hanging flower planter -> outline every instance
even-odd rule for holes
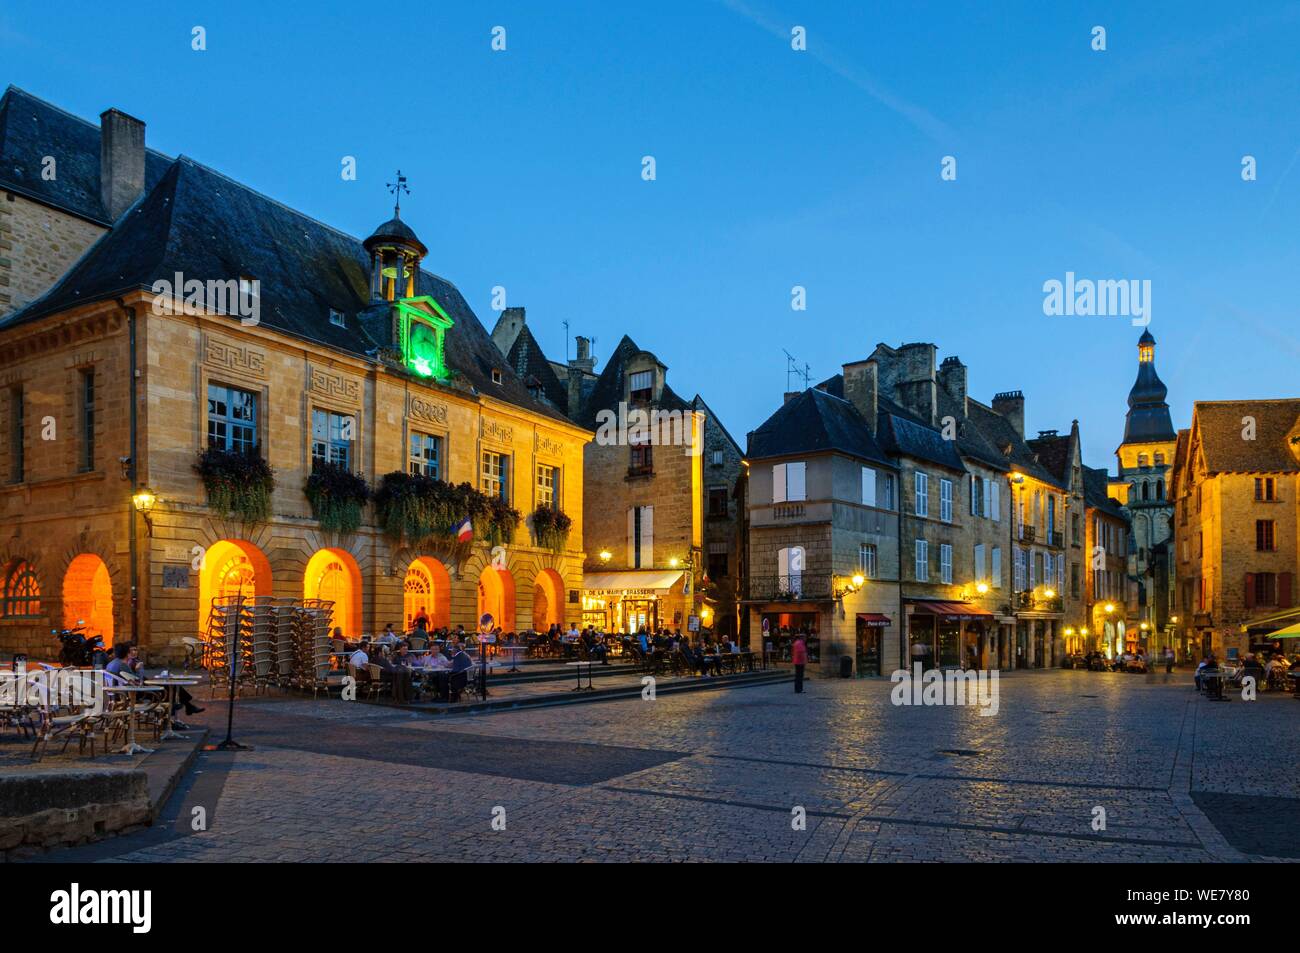
[[[240,453],[211,448],[200,451],[194,468],[201,478],[207,493],[209,507],[222,519],[235,517],[246,523],[266,522],[271,516],[271,501],[275,483],[272,469],[260,455]]]
[[[371,495],[370,488],[364,478],[335,463],[317,462],[304,485],[304,492],[311,506],[313,514],[324,530],[341,533],[354,533],[360,527],[363,510]]]
[[[511,542],[521,515],[502,500],[485,495],[467,483],[453,484],[422,475],[395,471],[383,476],[374,494],[376,516],[383,532],[390,540],[420,548],[435,546],[444,550],[467,551],[469,545],[457,539],[456,530],[465,519],[471,520],[475,536],[491,545]]]
[[[560,553],[566,548],[568,535],[572,525],[572,519],[562,511],[548,506],[540,506],[532,513],[530,519],[535,540],[538,546]]]

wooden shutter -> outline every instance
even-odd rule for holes
[[[806,499],[805,474],[805,462],[794,462],[786,465],[787,485],[786,499],[792,501],[801,501]]]
[[[653,567],[653,506],[643,506],[641,510],[641,554],[640,566],[646,568]]]
[[[1255,573],[1245,573],[1245,604],[1247,608],[1254,608],[1255,604]]]
[[[630,507],[627,512],[627,557],[626,564],[633,568],[640,568],[636,557],[636,543],[637,539],[636,528],[636,507]]]
[[[786,490],[786,464],[778,464],[773,466],[772,493],[772,499],[774,503],[778,502],[782,502],[787,499]]]

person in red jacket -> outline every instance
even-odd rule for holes
[[[802,693],[805,667],[807,662],[807,649],[804,635],[800,633],[793,644],[791,654],[791,658],[795,672],[795,693]]]

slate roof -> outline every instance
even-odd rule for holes
[[[0,321],[1,330],[90,301],[114,297],[127,291],[151,287],[157,279],[172,279],[175,273],[205,281],[249,276],[260,281],[260,322],[264,326],[316,344],[359,355],[372,355],[379,343],[366,333],[356,315],[370,307],[369,261],[360,240],[310,218],[183,156],[174,161],[157,185],[125,213],[46,295]],[[445,363],[455,373],[450,385],[467,387],[536,412],[564,420],[562,413],[530,395],[523,381],[508,367],[482,324],[453,284],[422,269],[418,277],[416,294],[432,296],[455,323],[445,336]],[[344,328],[330,323],[331,308],[345,314]],[[492,368],[502,369],[502,383],[491,382]]]
[[[1109,476],[1106,470],[1085,466],[1083,468],[1084,495],[1085,507],[1100,510],[1117,519],[1127,520],[1126,514],[1119,502],[1108,495]]]
[[[101,200],[100,149],[100,125],[69,113],[11,85],[0,98],[0,190],[9,190],[105,226],[112,224]],[[145,188],[150,190],[162,179],[173,160],[156,150],[145,149]],[[42,179],[43,157],[48,155],[55,159],[55,179]]]
[[[590,391],[583,400],[575,422],[589,429],[596,429],[596,415],[601,410],[609,410],[616,413],[620,402],[626,399],[624,384],[626,365],[634,356],[642,351],[629,336],[624,335],[610,356]],[[665,381],[656,408],[667,411],[688,411],[692,406],[672,390]]]
[[[748,436],[747,459],[757,459],[834,450],[891,468],[896,468],[896,463],[890,460],[886,451],[872,435],[865,419],[851,403],[817,388],[810,388],[789,400]]]
[[[1291,439],[1300,435],[1300,399],[1260,400],[1195,402],[1194,407],[1194,428],[1198,433],[1200,446],[1208,472],[1298,472],[1300,468]],[[1253,417],[1256,425],[1254,441],[1242,439],[1244,417]]]
[[[1156,372],[1154,361],[1139,361],[1138,375],[1128,397],[1129,410],[1126,415],[1124,443],[1134,443],[1174,441],[1176,437],[1166,400],[1167,389]],[[1155,340],[1149,330],[1145,330],[1139,341],[1139,347],[1150,346],[1154,350]]]
[[[545,356],[529,328],[525,324],[516,336],[507,356],[507,362],[527,387],[538,386],[545,398],[562,411],[567,411],[568,392],[566,383],[562,382]]]
[[[708,405],[698,392],[691,401],[692,408],[705,414],[709,422],[715,425],[726,439],[736,450],[739,455],[744,456],[744,451],[722,423],[720,419]]]
[[[944,440],[940,430],[931,426],[899,405],[883,397],[877,397],[878,417],[877,435],[881,445],[888,453],[903,455],[937,464],[959,472],[966,472],[955,440]]]
[[[1068,486],[1072,456],[1070,449],[1070,435],[1043,435],[1026,441],[1027,446],[1037,457],[1040,464],[1061,483]]]

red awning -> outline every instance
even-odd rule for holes
[[[891,625],[891,621],[889,617],[885,615],[876,613],[858,613],[856,618],[869,627],[887,627]]]
[[[919,602],[914,604],[915,611],[942,617],[955,618],[959,617],[970,618],[993,618],[991,613],[962,602]]]

